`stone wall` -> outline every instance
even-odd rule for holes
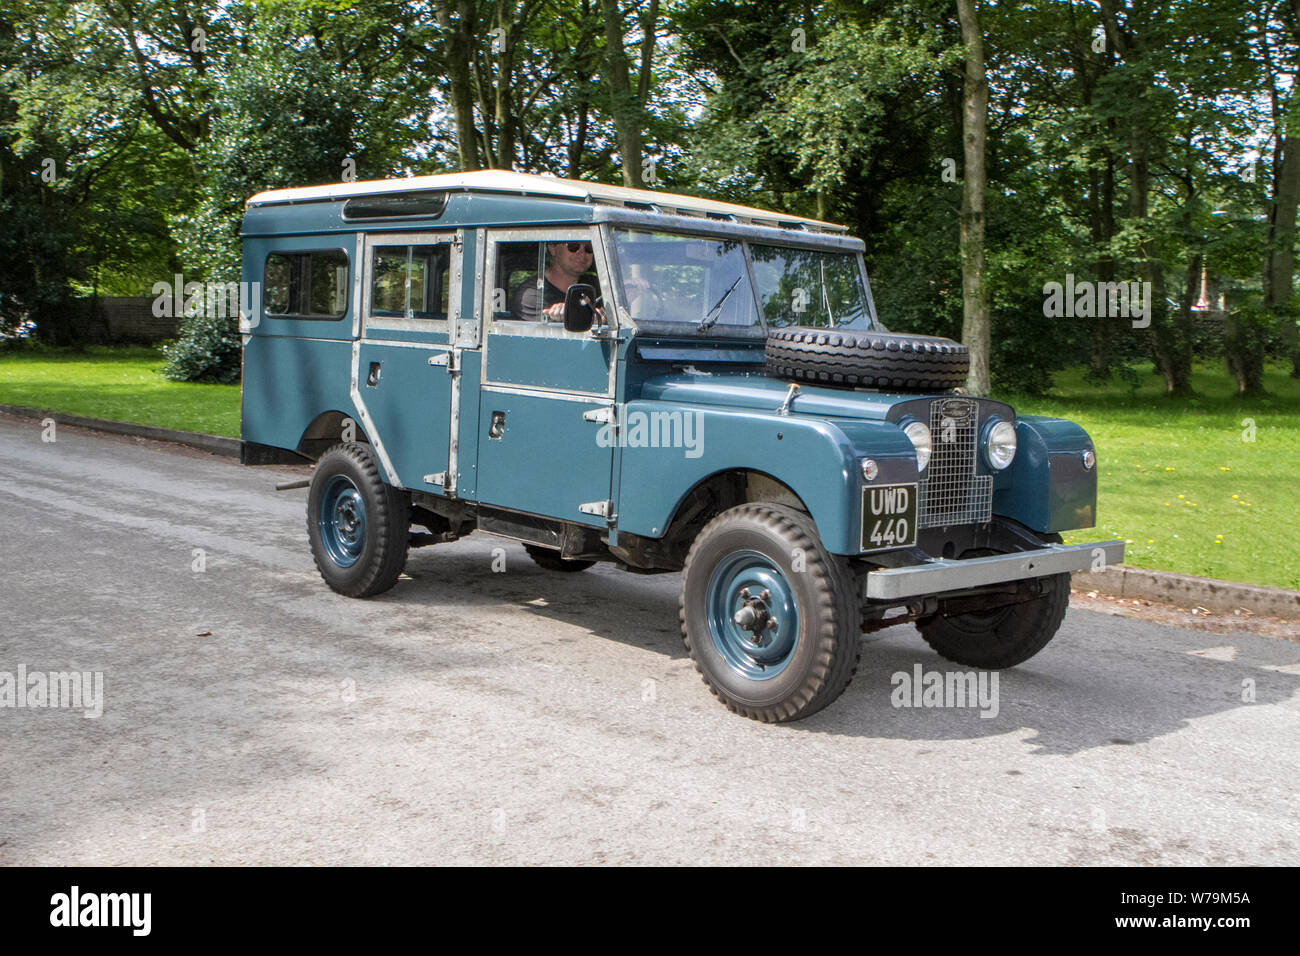
[[[154,297],[100,297],[95,304],[97,314],[92,318],[90,314],[90,300],[82,299],[76,305],[84,314],[84,320],[92,338],[113,343],[133,343],[152,344],[176,337],[180,326],[180,318],[156,317],[152,312]]]

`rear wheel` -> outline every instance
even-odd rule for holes
[[[680,612],[684,642],[706,685],[730,710],[753,719],[771,722],[796,720],[816,713],[837,698],[850,681],[858,661],[859,614],[853,576],[845,560],[824,550],[811,517],[786,506],[754,503],[731,508],[711,521],[695,539],[684,567]]]
[[[313,557],[323,579],[335,591],[350,597],[369,597],[391,589],[400,575],[407,555],[411,508],[409,494],[384,483],[368,446],[358,443],[344,443],[328,448],[316,465],[308,495],[307,522]]]

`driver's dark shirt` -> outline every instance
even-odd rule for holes
[[[522,284],[515,292],[510,310],[511,318],[518,321],[540,321],[544,310],[555,304],[564,302],[567,290],[561,289],[553,284],[549,279],[545,279],[541,297],[541,305],[537,304],[539,297],[535,275]],[[589,274],[579,280],[590,284],[599,291],[596,278]]]
[[[525,282],[516,290],[511,307],[511,318],[518,321],[541,321],[543,310],[555,304],[564,302],[567,293],[546,279],[540,296],[541,302],[539,306],[539,294],[535,276]]]

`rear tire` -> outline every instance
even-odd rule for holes
[[[395,584],[403,568],[408,550],[411,507],[409,494],[384,483],[369,446],[356,442],[334,445],[321,456],[313,474],[308,497],[307,523],[313,558],[323,579],[335,591],[349,597],[366,598],[385,592]]]
[[[524,549],[536,564],[547,570],[568,573],[574,573],[584,571],[593,566],[596,562],[590,560],[570,559],[562,557],[558,551],[540,546],[524,545]]]
[[[1044,594],[1032,600],[979,614],[939,615],[916,625],[924,640],[945,659],[962,665],[984,669],[1003,669],[1022,663],[1041,651],[1052,639],[1062,623],[1070,597],[1070,574],[1064,573],[1043,578]]]

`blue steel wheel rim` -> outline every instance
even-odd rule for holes
[[[730,553],[713,568],[706,589],[706,617],[713,645],[732,670],[746,679],[757,681],[770,680],[784,671],[796,653],[799,635],[799,618],[792,585],[774,561],[762,553],[750,549]],[[735,614],[747,603],[741,592],[747,588],[751,601],[766,590],[771,596],[762,603],[768,615],[776,620],[776,627],[764,628],[757,636],[754,631],[742,628],[735,620]]]
[[[366,516],[364,501],[355,483],[345,475],[335,475],[328,480],[319,499],[316,518],[317,526],[323,546],[331,562],[341,568],[352,567],[359,559],[365,546]]]

